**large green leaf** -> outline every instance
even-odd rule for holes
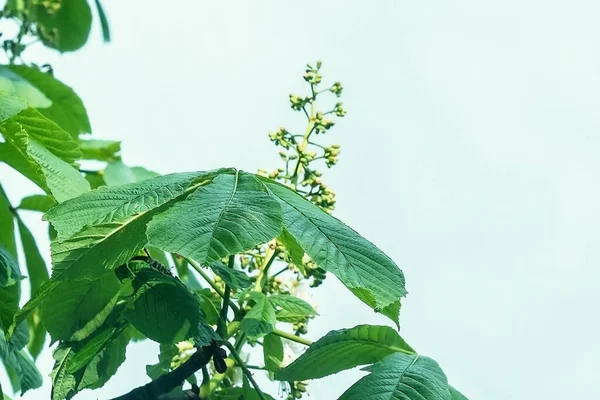
[[[8,66],[0,66],[0,77],[8,81],[3,80],[2,85],[6,86],[10,83],[14,89],[14,95],[20,98],[47,118],[53,121],[63,129],[75,137],[82,133],[90,133],[91,129],[86,110],[82,101],[72,89],[53,77],[50,73],[42,72],[38,67],[21,65],[12,65]]]
[[[149,338],[160,343],[176,343],[196,335],[198,331],[198,325],[203,317],[198,300],[184,285],[175,278],[151,268],[142,268],[135,276],[133,283],[135,291],[133,302],[133,308],[126,311],[125,315],[135,328]]]
[[[365,368],[370,374],[362,378],[344,393],[339,400],[367,399],[372,400],[451,400],[447,378],[438,364],[430,358],[414,354],[395,353],[388,356],[374,365]]]
[[[122,185],[132,183],[156,177],[160,174],[153,171],[148,170],[142,167],[130,167],[126,165],[121,161],[111,161],[106,167],[103,173],[104,180],[107,186],[113,186]]]
[[[246,314],[242,320],[240,326],[241,330],[246,334],[249,339],[256,340],[266,335],[274,330],[276,323],[276,317],[274,308],[268,300],[266,296],[261,293],[255,292],[251,292],[251,298],[255,303],[252,307]]]
[[[61,52],[74,51],[82,47],[87,42],[91,27],[92,19],[91,10],[86,0],[63,0],[59,1],[36,2],[32,9],[32,19],[37,22],[38,34],[46,46],[53,48]]]
[[[166,203],[187,191],[193,190],[200,185],[206,183],[215,172],[200,172],[173,174],[157,177],[153,179],[115,187],[102,187],[59,205],[47,212],[43,219],[50,221],[58,233],[60,239],[64,239],[78,232],[87,225],[106,223],[123,220],[134,215],[146,212]]]
[[[12,111],[0,119],[0,131],[7,141],[3,146],[1,159],[33,181],[33,182],[52,195],[60,202],[79,195],[89,190],[89,184],[79,172],[75,163],[81,156],[77,143],[67,132],[63,130],[55,123],[45,117],[33,108],[24,108],[16,114],[12,115]],[[4,103],[10,102],[10,107],[24,107],[19,104],[20,100],[4,94],[0,94]]]
[[[198,189],[185,200],[176,204],[166,212],[156,216],[148,226],[148,237],[151,244],[163,250],[193,258],[204,264],[209,264],[232,254],[236,254],[268,241],[279,234],[281,230],[281,210],[276,200],[269,196],[265,188],[254,175],[236,171],[236,174],[220,174],[209,184]]]
[[[285,228],[318,265],[334,274],[361,300],[371,307],[389,317],[397,324],[401,297],[406,295],[404,275],[394,262],[378,248],[340,221],[326,213],[288,188],[265,178],[261,178],[272,194],[278,199],[282,209]]]
[[[53,341],[62,340],[71,340],[80,341],[91,335],[107,318],[116,303],[120,288],[119,281],[113,272],[109,272],[99,279],[93,280],[86,279],[63,281],[58,284],[57,288],[46,297],[40,306],[41,318]]]
[[[398,352],[407,353],[414,353],[413,349],[402,339],[394,329],[385,326],[360,325],[350,329],[344,329],[331,332],[312,344],[307,351],[291,364],[274,375],[276,379],[284,381],[297,381],[321,378],[357,366],[376,362],[391,354]]]
[[[268,297],[268,301],[272,304],[276,311],[276,319],[283,322],[295,323],[304,320],[305,318],[317,315],[317,314],[313,307],[305,301],[292,295],[274,295]]]

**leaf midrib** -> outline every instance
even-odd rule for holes
[[[218,227],[222,218],[225,213],[225,210],[229,207],[232,202],[237,190],[238,181],[239,177],[239,170],[236,169],[234,179],[234,183],[231,194],[227,202],[220,212],[216,222],[215,221],[214,227],[211,232],[210,239],[209,243],[210,243],[209,247],[206,249],[206,253],[204,258],[207,259],[209,251],[212,247],[215,234]]]

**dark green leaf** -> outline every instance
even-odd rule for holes
[[[291,364],[274,375],[277,380],[290,381],[297,381],[321,378],[357,366],[376,362],[391,354],[398,352],[409,353],[414,353],[413,349],[402,339],[394,329],[385,326],[360,325],[350,329],[344,329],[331,332],[312,344],[307,351]]]
[[[38,3],[34,6],[32,16],[38,27],[38,34],[46,46],[53,48],[61,52],[74,51],[82,47],[87,42],[91,27],[92,17],[90,8],[86,0],[63,0],[59,2],[44,2]]]
[[[180,353],[178,349],[174,344],[161,344],[159,354],[159,360],[157,364],[151,365],[146,365],[146,372],[148,376],[153,380],[170,371],[170,367],[173,357]]]
[[[451,400],[447,379],[437,362],[427,357],[413,354],[394,353],[373,365],[365,368],[370,374],[364,377],[356,383],[341,396],[339,400],[352,400],[359,399],[382,400]]]
[[[263,352],[264,362],[265,366],[269,371],[274,372],[278,371],[281,367],[283,360],[284,353],[282,341],[280,337],[273,334],[269,334],[264,337],[263,342]]]
[[[20,98],[47,118],[53,121],[63,129],[75,137],[82,133],[91,133],[91,128],[85,107],[82,101],[72,89],[53,77],[51,74],[44,72],[33,66],[18,65],[0,66],[0,77],[9,80],[15,89],[14,95]]]
[[[3,332],[0,330],[0,357],[4,362],[7,369],[10,368],[11,381],[13,384],[13,390],[21,390],[21,395],[27,391],[42,386],[42,377],[32,360],[23,350],[18,348],[20,346],[14,346],[12,341],[7,343]]]
[[[110,30],[108,20],[105,13],[103,8],[99,0],[95,0],[95,2],[100,22],[101,26],[102,34],[104,42],[109,42],[110,40]]]
[[[0,187],[0,247],[3,247],[6,252],[15,260],[17,259],[17,251],[15,235],[14,216],[11,205],[1,184]],[[0,287],[3,286],[1,279],[0,281]]]
[[[88,139],[86,140],[80,140],[79,144],[82,154],[82,159],[105,161],[112,161],[119,158],[119,154],[121,150],[121,141],[115,141],[92,139]]]
[[[284,226],[315,263],[334,274],[361,300],[371,307],[389,317],[397,324],[400,298],[406,295],[404,275],[392,260],[375,246],[343,223],[320,209],[288,188],[265,178],[260,178],[279,201],[283,214]]]
[[[126,318],[141,332],[149,338],[160,343],[176,343],[198,334],[198,326],[202,317],[198,301],[188,289],[175,278],[146,267],[138,272],[134,280],[135,295],[132,309],[125,312]]]
[[[198,189],[185,200],[177,203],[167,211],[155,217],[148,227],[148,237],[152,245],[167,251],[195,259],[204,265],[212,263],[232,254],[236,254],[268,241],[279,234],[281,230],[281,212],[278,203],[266,193],[266,188],[252,175],[237,171],[233,174],[221,174],[210,183]]]
[[[45,195],[32,195],[22,199],[20,205],[17,207],[21,210],[25,210],[36,211],[44,213],[57,204],[55,200],[51,196]]]
[[[231,289],[236,290],[241,290],[245,289],[250,286],[252,282],[248,276],[244,272],[232,269],[227,266],[221,262],[218,261],[211,264],[210,267],[216,275],[218,275]]]
[[[252,292],[251,297],[255,303],[242,320],[240,326],[243,332],[247,335],[249,339],[254,340],[258,339],[273,331],[275,327],[276,321],[275,311],[271,304],[262,293]]]
[[[256,390],[254,388],[249,382],[246,376],[244,374],[243,381],[243,395],[242,399],[245,400],[261,400],[261,398],[258,394]],[[266,393],[262,392],[264,398],[268,400],[274,400],[274,398]]]
[[[198,296],[201,308],[205,316],[205,322],[210,325],[216,325],[219,319],[220,297],[209,289],[204,289],[200,290],[196,290],[195,292]]]
[[[17,312],[19,308],[20,290],[20,285],[21,275],[16,260],[0,245],[0,331],[7,331],[12,323],[13,317]]]
[[[276,310],[276,317],[278,321],[293,323],[301,321],[309,317],[317,315],[317,314],[313,307],[303,300],[291,295],[274,295],[268,297],[268,299]]]
[[[27,274],[30,284],[30,293],[35,294],[38,289],[49,279],[49,274],[45,263],[38,249],[37,245],[33,236],[20,217],[17,218],[19,231],[27,268]]]

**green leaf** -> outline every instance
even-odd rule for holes
[[[55,78],[49,73],[43,72],[35,66],[16,65],[0,66],[0,77],[8,79],[15,89],[15,95],[37,110],[47,118],[51,120],[74,137],[82,133],[91,133],[91,128],[86,109],[81,99],[71,88]]]
[[[201,308],[205,316],[205,322],[210,325],[216,325],[219,319],[220,297],[209,289],[203,289],[199,290],[194,291],[198,296]]]
[[[105,43],[110,41],[110,30],[108,20],[105,13],[103,8],[99,0],[95,0],[95,3],[100,21],[103,40]]]
[[[115,186],[142,181],[148,179],[157,177],[159,174],[153,171],[148,170],[142,167],[129,167],[120,161],[112,161],[106,167],[103,174],[107,186]]]
[[[243,395],[242,399],[245,400],[261,400],[261,398],[253,386],[251,386],[246,376],[244,374],[243,381]],[[274,400],[274,398],[266,393],[262,392],[264,398],[268,400]]]
[[[248,276],[244,272],[232,269],[227,266],[221,262],[218,261],[211,264],[210,267],[216,275],[217,275],[232,289],[237,291],[245,289],[250,286],[252,282]]]
[[[78,378],[67,372],[67,367],[69,363],[75,355],[75,351],[69,346],[65,344],[61,344],[53,353],[53,357],[55,361],[53,369],[50,375],[52,382],[51,400],[60,400],[71,399],[76,394],[76,390],[78,383]]]
[[[44,213],[57,204],[55,200],[51,196],[45,195],[32,195],[22,199],[18,209],[23,210],[36,211]]]
[[[275,311],[271,304],[262,293],[252,292],[251,295],[255,303],[242,320],[240,326],[241,330],[247,335],[249,339],[254,340],[258,339],[273,331],[276,323],[276,318]]]
[[[281,367],[283,360],[284,353],[282,341],[280,337],[273,334],[269,334],[264,337],[263,342],[263,352],[264,362],[265,366],[269,371],[274,372],[278,371]]]
[[[144,268],[137,273],[133,282],[135,291],[133,309],[126,310],[125,316],[133,325],[137,329],[149,338],[160,343],[176,343],[198,334],[198,325],[203,317],[197,300],[189,290],[175,278],[149,268]]]
[[[185,200],[176,204],[169,210],[155,217],[148,227],[148,237],[152,245],[167,251],[195,259],[202,264],[209,264],[232,254],[236,254],[268,241],[279,234],[281,230],[281,211],[277,202],[266,193],[266,188],[252,175],[237,171],[234,175],[226,174],[219,175],[209,184],[198,189]]]
[[[37,22],[38,34],[46,46],[53,48],[61,52],[74,51],[79,49],[87,42],[91,27],[92,19],[91,10],[86,0],[63,0],[59,2],[46,2],[36,3],[32,9],[32,19]]]
[[[323,211],[288,188],[265,178],[260,178],[279,201],[283,214],[284,226],[304,250],[321,267],[337,276],[357,297],[371,307],[387,316],[397,324],[400,298],[406,295],[404,275],[392,260],[375,246],[346,225]]]
[[[127,322],[123,321],[116,322],[114,321],[107,321],[103,326],[96,331],[94,333],[91,337],[78,344],[76,353],[67,366],[67,371],[69,374],[73,374],[88,366],[91,362],[102,350],[106,348],[111,341],[121,334],[121,332],[129,326]]]
[[[430,358],[414,354],[395,353],[388,356],[374,365],[365,368],[370,374],[362,378],[344,393],[339,400],[369,399],[374,400],[451,400],[447,379],[439,365]]]
[[[180,353],[176,345],[170,344],[161,344],[159,354],[159,360],[157,364],[151,365],[146,365],[146,372],[148,376],[153,380],[155,380],[162,375],[169,372],[172,359]]]
[[[294,237],[284,227],[278,239],[283,245],[287,250],[290,256],[292,263],[299,269],[304,273],[304,265],[303,258],[305,254],[304,250],[302,248],[298,243]]]
[[[7,331],[12,322],[14,316],[17,312],[19,308],[20,290],[20,284],[21,276],[17,262],[10,253],[0,246],[0,332]]]
[[[112,161],[119,158],[119,154],[121,150],[121,141],[115,141],[92,139],[88,139],[86,140],[80,140],[79,144],[83,159],[105,161]]]
[[[57,286],[43,301],[40,307],[41,318],[46,328],[54,341],[60,340],[79,341],[84,339],[91,335],[96,329],[102,325],[116,304],[120,288],[120,283],[113,272],[109,272],[99,279],[93,280],[86,279],[62,281]]]
[[[6,252],[15,260],[17,260],[17,250],[15,236],[14,215],[12,211],[11,212],[12,207],[1,184],[0,187],[0,247],[3,247]],[[0,281],[0,287],[2,287],[2,281]],[[8,283],[4,284],[8,286]]]
[[[22,278],[20,274],[19,268],[17,262],[9,252],[0,246],[0,288],[12,286],[19,283]]]
[[[177,270],[177,274],[180,280],[187,286],[191,289],[194,290],[203,288],[201,284],[193,273],[192,269],[187,260],[181,257],[171,254],[174,263]]]
[[[467,400],[469,399],[453,387],[451,386],[449,386],[450,398],[452,400]]]
[[[4,333],[0,330],[0,356],[7,367],[11,369],[13,388],[16,391],[20,389],[22,394],[31,389],[36,389],[42,385],[42,376],[29,356],[18,346],[15,347],[11,342],[7,342],[5,338]]]
[[[47,192],[51,194],[60,202],[79,195],[90,190],[89,184],[79,172],[75,161],[81,157],[77,142],[66,132],[53,122],[40,114],[37,110],[30,108],[25,108],[17,114],[5,119],[0,122],[0,131],[8,142],[3,144],[3,150],[2,160],[27,177]]]
[[[187,191],[194,190],[199,185],[205,183],[205,179],[210,179],[211,173],[196,172],[190,173],[173,174],[157,177],[151,180],[129,184],[118,187],[101,187],[69,201],[62,203],[45,214],[44,219],[50,221],[59,234],[61,240],[70,237],[88,225],[121,221],[137,214],[146,212],[167,203]]]
[[[391,354],[398,352],[407,353],[414,353],[413,349],[402,339],[394,329],[386,326],[360,325],[353,328],[332,331],[311,345],[306,352],[291,364],[274,375],[277,380],[288,381],[298,381],[321,378],[338,372],[358,366],[376,362]]]
[[[293,323],[299,322],[309,317],[317,315],[317,314],[313,307],[305,301],[294,296],[290,295],[275,295],[267,297],[276,311],[276,317],[278,321]]]

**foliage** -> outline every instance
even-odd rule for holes
[[[313,306],[299,295],[300,286],[318,287],[330,272],[367,306],[387,317],[398,327],[401,298],[406,295],[404,274],[390,257],[334,216],[335,194],[323,181],[320,166],[333,167],[338,163],[340,145],[323,146],[319,141],[347,113],[339,100],[325,112],[317,108],[325,95],[342,96],[342,84],[322,85],[321,62],[307,66],[303,77],[309,88],[307,95],[289,95],[291,109],[306,116],[306,130],[299,135],[282,128],[268,136],[280,150],[283,166],[271,172],[260,170],[256,174],[231,168],[166,175],[162,176],[144,168],[127,166],[120,157],[120,142],[90,139],[91,127],[83,102],[73,90],[53,76],[51,67],[39,67],[24,60],[25,38],[36,38],[50,48],[63,52],[81,49],[90,34],[92,8],[86,0],[10,0],[2,11],[2,19],[18,26],[17,36],[2,43],[9,63],[0,68],[0,159],[39,187],[43,193],[32,194],[13,207],[0,185],[0,356],[11,379],[13,392],[38,388],[43,380],[34,362],[49,335],[59,345],[54,351],[51,399],[70,399],[82,390],[102,387],[116,372],[125,359],[127,345],[132,341],[152,340],[161,344],[157,363],[146,367],[150,383],[118,398],[169,398],[185,390],[188,395],[214,399],[274,399],[260,390],[249,369],[258,368],[279,384],[286,399],[299,399],[307,390],[308,381],[362,365],[370,373],[344,392],[341,399],[457,399],[466,398],[450,386],[438,363],[415,352],[393,327],[364,325],[333,331],[313,343],[305,337],[310,321],[319,315]],[[20,216],[24,210],[41,213],[50,226],[52,270],[50,275],[35,239]],[[262,348],[264,366],[249,366],[245,358],[258,343]],[[110,38],[107,17],[99,1],[94,2],[105,41]],[[291,364],[285,353],[293,341],[309,348]],[[21,286],[27,280],[32,297],[19,309]],[[81,160],[95,160],[105,167],[93,171],[81,169]],[[17,248],[22,248],[25,265],[19,267]]]

